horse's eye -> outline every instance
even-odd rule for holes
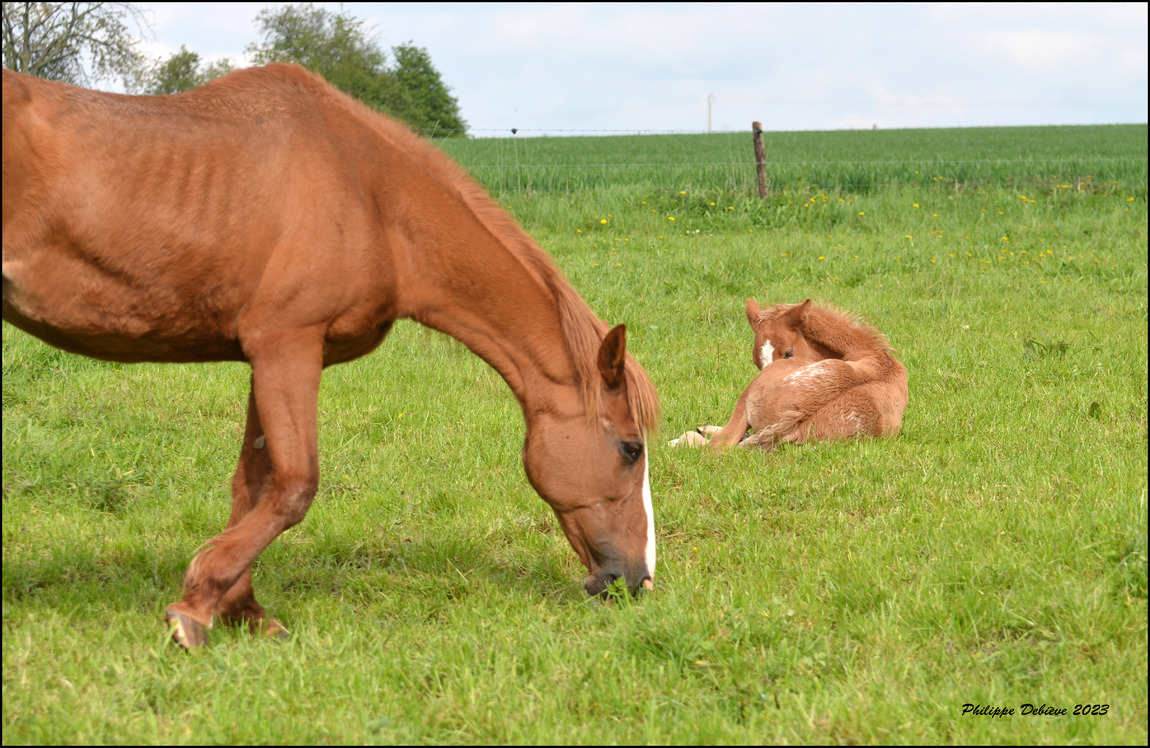
[[[784,356],[784,358],[790,358],[794,356],[794,353],[793,348],[789,348],[785,351]]]
[[[619,449],[625,461],[629,464],[634,464],[643,453],[643,443],[638,441],[624,441],[619,443]]]

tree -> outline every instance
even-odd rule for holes
[[[276,61],[295,62],[321,75],[334,86],[370,104],[379,104],[379,82],[375,79],[386,76],[385,54],[362,30],[363,23],[344,13],[337,14],[309,5],[262,10],[256,17],[266,40],[261,44],[250,44],[247,49],[256,64],[265,64]]]
[[[334,13],[310,5],[261,10],[257,19],[265,38],[264,42],[249,45],[247,51],[258,65],[275,61],[296,62],[323,76],[330,84],[370,106],[403,120],[416,129],[430,129],[433,136],[464,136],[466,124],[459,115],[457,103],[443,84],[426,51],[409,44],[393,49],[399,65],[394,69],[388,68],[386,54],[364,28],[363,22],[346,13]]]
[[[226,58],[201,68],[201,56],[182,45],[180,49],[166,60],[158,60],[152,67],[141,74],[133,89],[141,93],[156,95],[172,94],[190,90],[230,72],[235,69],[230,60]]]
[[[442,81],[440,73],[433,65],[427,50],[409,43],[392,48],[397,63],[394,72],[399,85],[410,97],[416,119],[408,120],[416,129],[431,130],[432,135],[461,136],[466,134],[466,123],[460,115],[457,99],[449,94],[449,89]]]
[[[3,2],[3,64],[5,68],[40,77],[82,85],[95,81],[121,78],[130,88],[144,63],[144,58],[136,49],[137,40],[130,35],[124,18],[130,17],[141,31],[147,26],[141,11],[131,3],[17,3]],[[85,67],[86,58],[90,60],[91,74]]]

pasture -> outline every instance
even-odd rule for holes
[[[483,181],[555,261],[600,318],[628,324],[627,345],[660,388],[664,431],[649,442],[659,558],[653,595],[591,605],[579,585],[585,571],[521,469],[522,413],[500,376],[456,341],[403,320],[375,354],[326,371],[320,395],[321,490],[306,520],[268,547],[254,569],[261,600],[293,633],[282,644],[218,626],[207,648],[190,656],[171,643],[161,619],[198,544],[224,527],[246,403],[245,365],[120,365],[68,355],[3,325],[3,743],[1145,743],[1147,726],[1147,130],[1142,126],[769,134],[773,190],[766,202],[754,195],[749,135],[448,141],[444,146]],[[666,441],[702,423],[723,424],[754,370],[745,298],[769,303],[817,298],[860,314],[887,335],[909,373],[910,401],[895,439],[786,446],[770,454],[666,448]],[[1016,711],[1009,716],[963,713],[965,704]],[[1066,710],[1066,715],[1021,715],[1024,705]]]

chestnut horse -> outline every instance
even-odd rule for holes
[[[247,361],[252,369],[244,438],[231,487],[232,507],[227,527],[196,555],[185,574],[183,597],[164,612],[174,638],[187,649],[204,644],[215,617],[276,636],[287,633],[257,602],[251,585],[251,563],[275,537],[304,518],[318,485],[317,400],[322,369],[372,352],[398,318],[408,318],[457,338],[497,370],[517,396],[527,425],[522,460],[530,483],[551,508],[587,571],[586,593],[599,596],[617,578],[633,591],[653,586],[656,559],[646,440],[658,421],[658,395],[645,372],[626,351],[623,325],[607,330],[542,251],[459,167],[404,126],[366,108],[299,66],[276,64],[233,73],[188,93],[161,97],[110,95],[3,71],[3,319],[53,345],[74,353],[117,362]]]
[[[711,426],[700,427],[698,436],[686,434],[676,442],[700,445],[710,436],[713,450],[737,445],[771,450],[781,442],[805,443],[808,439],[826,440],[862,436],[880,436],[898,433],[908,398],[907,372],[879,331],[839,311],[812,306],[810,299],[798,304],[778,304],[764,310],[753,300],[747,299],[746,316],[756,336],[751,357],[761,371],[739,397],[729,422],[721,429]],[[748,427],[755,431],[748,437]]]

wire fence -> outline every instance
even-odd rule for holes
[[[1109,184],[1145,192],[1147,181],[1147,125],[1104,126],[763,133],[766,144],[765,174],[770,192],[861,192],[905,186],[960,189],[991,185],[1022,188],[1097,189]],[[757,192],[756,164],[750,131],[718,133],[615,130],[592,136],[544,138],[453,138],[434,141],[491,191],[498,194],[567,193],[621,187],[652,191],[705,190],[728,193]]]

